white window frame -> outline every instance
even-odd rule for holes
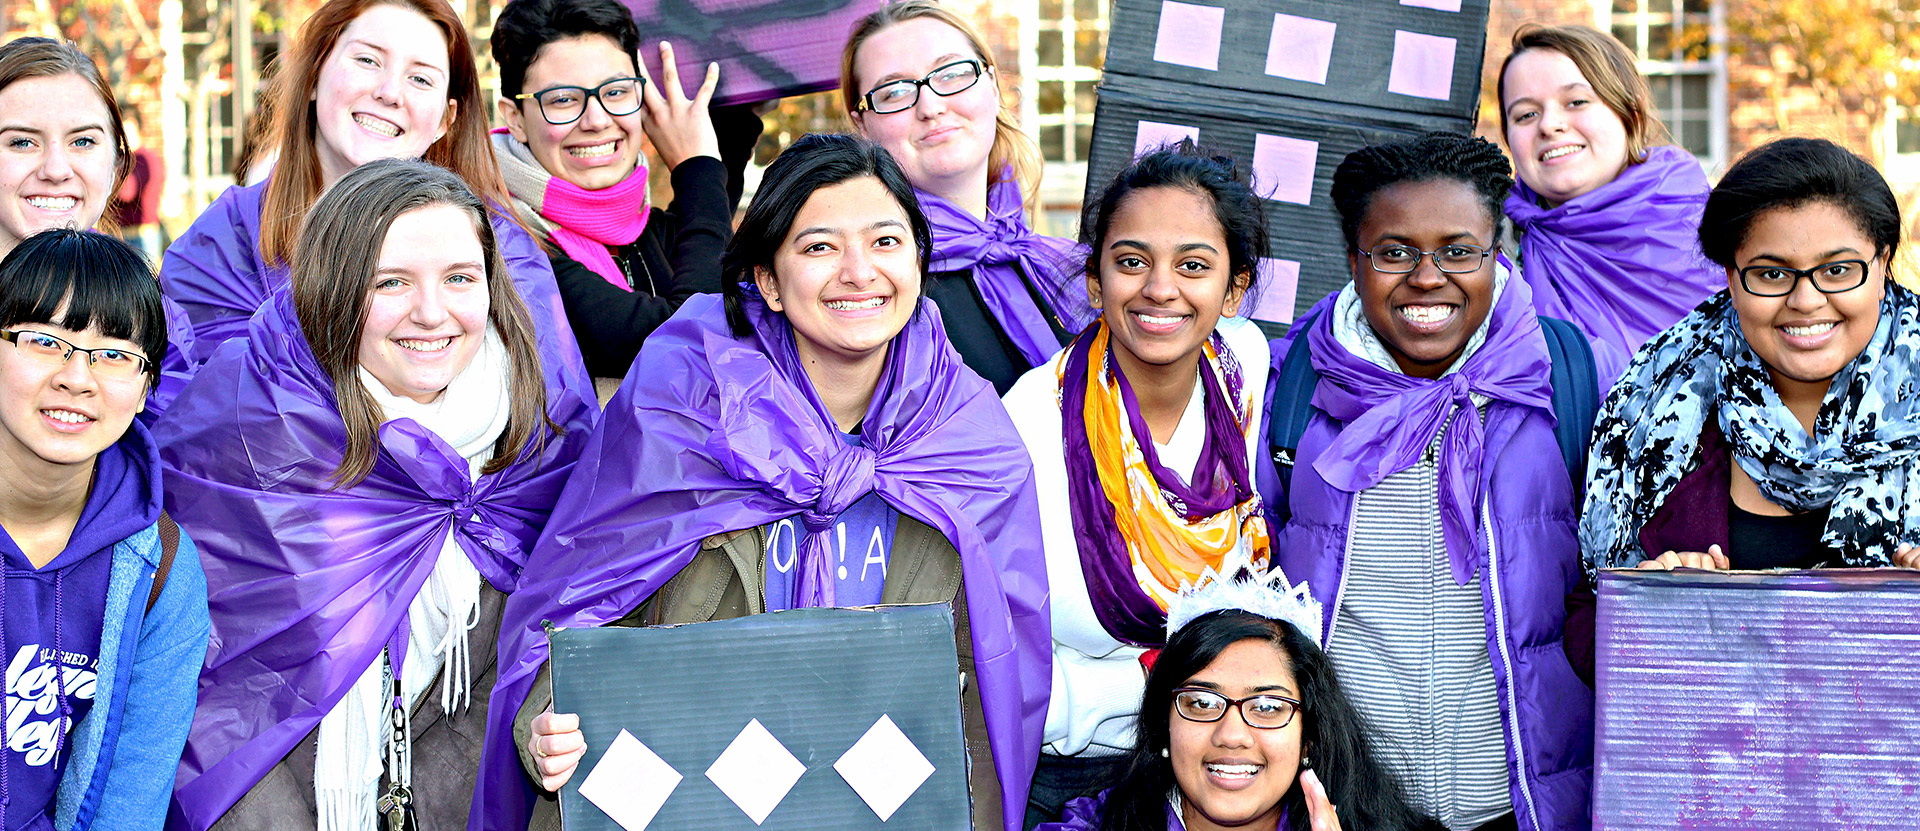
[[[1040,83],[1049,82],[1096,85],[1104,75],[1100,69],[1075,63],[1077,35],[1082,27],[1091,26],[1097,31],[1107,31],[1111,21],[1110,0],[1095,0],[1100,17],[1094,21],[1080,21],[1073,17],[1074,0],[1060,0],[1063,17],[1058,20],[1042,20],[1039,0],[1020,0],[1016,13],[1019,23],[1021,128],[1038,143],[1048,127],[1064,128],[1067,160],[1050,159],[1043,145],[1042,156],[1045,163],[1042,201],[1048,203],[1071,201],[1077,203],[1084,191],[1088,160],[1074,157],[1075,127],[1082,124],[1092,127],[1094,111],[1080,112],[1070,86],[1064,94],[1064,111],[1056,114],[1042,114],[1038,107]],[[1038,44],[1042,30],[1063,33],[1063,65],[1042,65],[1039,61]]]
[[[1627,48],[1636,55],[1638,68],[1644,76],[1703,76],[1708,78],[1708,155],[1698,157],[1703,167],[1712,172],[1722,171],[1728,162],[1729,124],[1726,8],[1724,0],[1709,0],[1711,57],[1704,61],[1678,61],[1670,59],[1650,59],[1642,55],[1639,43],[1626,43]],[[1621,15],[1614,14],[1612,0],[1594,0],[1595,27],[1601,31],[1611,33],[1616,22],[1630,17],[1641,34],[1653,26],[1674,26],[1673,20],[1682,14],[1685,0],[1637,0],[1639,11]],[[1669,129],[1678,129],[1680,124],[1669,124]]]

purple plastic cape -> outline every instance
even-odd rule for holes
[[[1084,251],[1073,241],[1034,234],[1026,224],[1018,181],[1009,176],[988,188],[988,217],[983,221],[938,195],[915,189],[932,231],[934,250],[929,272],[971,270],[984,303],[1031,366],[1037,366],[1061,349],[1046,316],[1051,313],[1066,332],[1079,333],[1096,318],[1080,279],[1084,266]],[[1040,308],[1028,287],[1029,279],[1051,308]]]
[[[1438,453],[1439,512],[1454,579],[1463,586],[1473,578],[1475,554],[1483,549],[1482,524],[1478,521],[1481,496],[1486,493],[1491,469],[1485,451],[1485,428],[1468,393],[1476,392],[1499,401],[1551,411],[1550,358],[1526,282],[1510,279],[1491,311],[1485,342],[1452,373],[1432,381],[1385,369],[1349,351],[1334,335],[1334,310],[1317,317],[1308,333],[1312,363],[1321,376],[1311,404],[1346,426],[1313,464],[1328,485],[1355,494],[1418,462],[1440,429],[1448,427]]]
[[[205,363],[225,340],[246,335],[252,315],[273,289],[288,284],[288,269],[266,265],[258,247],[262,201],[267,182],[229,188],[197,218],[185,234],[168,247],[162,259],[160,275],[163,291],[186,311],[194,329],[194,353],[188,356],[196,367]],[[567,320],[548,256],[506,212],[489,212],[497,246],[537,330],[554,341],[554,349],[541,357],[565,371],[561,375],[570,384],[575,376],[588,379],[588,386],[571,390],[596,401],[572,329]]]
[[[428,576],[450,532],[492,587],[511,593],[521,582],[520,570],[595,422],[595,398],[576,396],[562,379],[568,365],[550,358],[560,346],[542,329],[537,339],[549,396],[548,416],[567,430],[565,437],[548,436],[543,453],[471,482],[467,462],[441,439],[409,419],[395,420],[380,428],[381,452],[371,474],[359,484],[334,490],[332,476],[345,443],[345,430],[334,404],[332,380],[317,363],[297,323],[289,292],[281,288],[253,318],[247,336],[222,345],[155,430],[165,468],[167,509],[199,545],[210,588],[213,635],[199,686],[198,708],[176,779],[173,827],[208,828],[308,734],[393,639],[401,646],[393,660],[403,668],[407,607]]]
[[[960,552],[981,695],[1009,831],[1020,829],[1041,739],[1051,680],[1047,586],[1030,458],[992,387],[965,366],[947,341],[935,306],[923,302],[891,347],[886,369],[861,427],[861,446],[846,445],[801,368],[786,320],[750,297],[746,304],[756,332],[741,338],[731,333],[718,296],[696,295],[650,336],[588,445],[526,568],[527,580],[506,606],[481,779],[471,815],[473,829],[523,830],[533,794],[512,741],[512,724],[549,652],[541,621],[564,627],[605,626],[632,611],[690,562],[704,538],[850,502],[873,490],[894,508],[940,531]]]
[[[1516,182],[1505,205],[1507,214],[1522,232],[1520,265],[1539,314],[1571,321],[1591,338],[1602,393],[1609,389],[1641,344],[1678,321],[1712,294],[1726,287],[1726,273],[1702,255],[1696,234],[1710,187],[1695,157],[1676,146],[1652,147],[1643,163],[1626,167],[1611,183],[1549,209],[1524,182]]]

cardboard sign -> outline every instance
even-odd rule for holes
[[[1920,828],[1920,572],[1892,569],[1720,573],[1619,570],[1601,574],[1597,623],[1597,703],[1594,826],[1597,831],[1696,829],[1903,829]]]
[[[1440,115],[1472,121],[1477,110],[1490,0],[1407,0],[1363,3],[1350,0],[1115,0],[1105,69],[1109,74],[1158,79],[1413,113]]]
[[[672,42],[683,85],[689,94],[698,88],[708,62],[721,62],[720,83],[712,102],[717,105],[750,103],[837,88],[839,81],[839,60],[850,29],[859,18],[882,7],[883,0],[621,0],[632,11],[642,34],[642,55],[653,78],[660,79],[657,46],[662,39]]]
[[[566,629],[550,635],[555,711],[578,713],[589,748],[560,797],[564,826],[571,831],[655,831],[777,828],[796,831],[896,830],[968,831],[971,827],[953,614],[944,604],[843,609],[800,609],[676,627]]]
[[[1277,333],[1325,295],[1352,279],[1338,216],[1330,200],[1331,175],[1347,154],[1367,145],[1415,136],[1431,130],[1472,131],[1469,121],[1283,98],[1221,89],[1196,90],[1192,85],[1110,76],[1100,88],[1090,149],[1086,200],[1091,204],[1119,171],[1140,153],[1186,138],[1233,157],[1263,198],[1269,223],[1270,243],[1247,315]]]

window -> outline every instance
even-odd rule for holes
[[[1610,5],[1598,9],[1606,26],[1639,60],[1640,69],[1649,83],[1657,109],[1675,144],[1690,151],[1711,169],[1724,161],[1726,142],[1726,73],[1724,25],[1713,0],[1610,0]]]
[[[1913,154],[1920,154],[1920,115],[1903,109],[1894,120],[1893,152],[1900,155]]]
[[[1023,121],[1039,144],[1043,158],[1051,165],[1084,166],[1091,136],[1096,100],[1095,88],[1103,70],[1109,19],[1108,0],[1031,0],[1032,17],[1022,27],[1033,33],[1033,47],[1023,59],[1026,65],[1021,84],[1026,110]]]

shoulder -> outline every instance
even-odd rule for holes
[[[1059,390],[1059,368],[1065,354],[1064,349],[1051,358],[1023,374],[1001,399],[1017,427],[1024,434],[1032,427],[1052,424],[1057,434],[1060,421]]]

